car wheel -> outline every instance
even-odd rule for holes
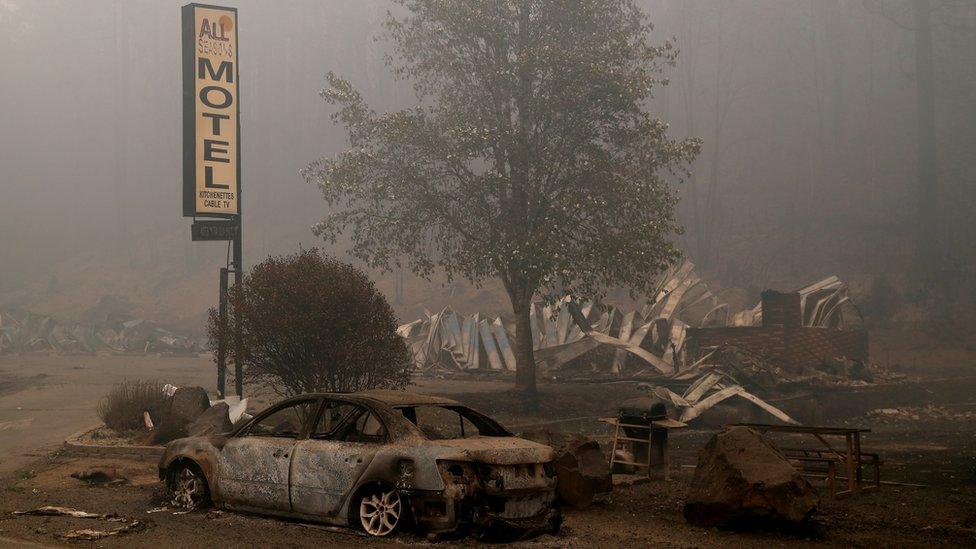
[[[395,533],[403,520],[404,514],[404,504],[400,495],[396,489],[384,487],[379,487],[365,493],[359,500],[358,512],[360,525],[369,535],[380,537],[390,536]]]
[[[177,466],[172,478],[172,488],[174,497],[172,501],[173,506],[189,510],[200,507],[205,507],[209,502],[209,492],[206,480],[198,468],[188,464]]]

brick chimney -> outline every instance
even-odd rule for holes
[[[761,293],[762,315],[762,326],[767,327],[775,326],[792,327],[798,327],[802,326],[799,292],[782,293],[772,290],[766,290]]]

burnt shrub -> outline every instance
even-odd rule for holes
[[[153,413],[166,408],[168,404],[167,399],[162,390],[164,385],[157,381],[138,380],[132,381],[125,380],[114,385],[106,397],[99,403],[97,411],[100,418],[106,426],[117,432],[122,433],[138,430],[145,430],[143,414],[146,410]]]
[[[211,309],[208,324],[209,345],[215,353],[223,341],[229,357],[234,358],[235,338],[242,338],[244,382],[263,384],[283,397],[310,392],[356,391],[374,388],[401,389],[407,386],[410,355],[405,343],[395,332],[397,321],[392,309],[383,295],[361,270],[311,249],[291,255],[271,257],[253,267],[240,285],[235,285],[229,292],[227,321],[222,323],[216,309]]]

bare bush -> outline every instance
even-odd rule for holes
[[[132,381],[125,380],[113,386],[108,395],[99,403],[98,414],[105,425],[114,431],[122,433],[131,431],[144,429],[143,412],[148,411],[154,412],[164,408],[166,404],[166,397],[163,392],[163,384],[157,381],[136,380]]]

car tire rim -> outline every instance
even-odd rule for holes
[[[396,489],[385,492],[377,492],[363,497],[360,503],[359,515],[362,526],[368,534],[376,536],[386,536],[392,533],[397,527],[402,511],[401,499]]]
[[[185,467],[178,472],[174,492],[174,496],[173,505],[185,509],[193,509],[199,501],[202,491],[202,482],[196,473],[189,468]]]

